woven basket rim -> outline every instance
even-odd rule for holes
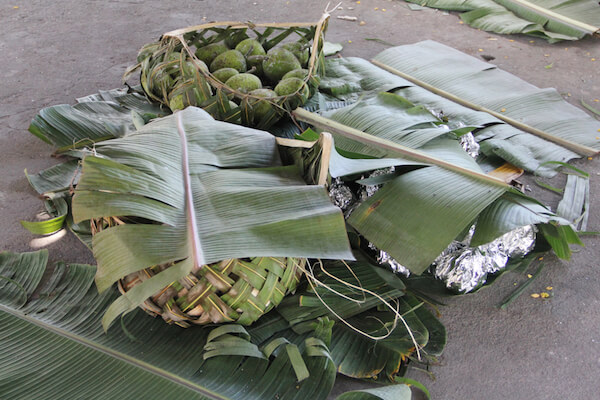
[[[200,61],[192,50],[184,37],[186,33],[218,27],[224,27],[236,29],[253,28],[283,28],[306,27],[315,28],[314,35],[311,40],[311,54],[306,68],[308,72],[303,81],[307,84],[315,78],[318,67],[318,61],[322,51],[319,51],[319,45],[324,35],[330,16],[326,11],[317,22],[278,23],[259,23],[232,21],[226,21],[214,22],[182,28],[165,33],[161,36],[158,42],[173,40],[178,41],[183,47],[189,58],[196,66],[200,75],[204,78],[211,87],[218,90],[223,90],[227,93],[229,93],[240,99],[252,99],[252,101],[267,101],[285,113],[290,113],[284,106],[287,100],[292,98],[298,94],[302,89],[301,87],[295,93],[267,98],[244,93],[233,89],[216,79],[212,73],[201,68]],[[125,72],[122,78],[123,82],[136,70],[142,65],[142,61],[129,67]],[[156,98],[151,94],[147,94],[152,98],[162,103],[160,98]]]

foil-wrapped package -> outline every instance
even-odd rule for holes
[[[455,242],[434,261],[434,275],[439,279],[443,280],[448,288],[466,293],[485,283],[487,275],[505,268],[509,258],[523,256],[530,252],[534,248],[536,231],[534,225],[527,225],[511,231],[491,242],[477,247],[470,247],[463,242]],[[470,237],[465,240],[470,241]]]
[[[480,150],[480,146],[475,139],[472,133],[470,132],[461,136],[459,140],[460,144],[467,153],[473,158],[477,158],[479,154]]]
[[[375,194],[383,185],[363,185],[360,191],[359,196],[361,202],[365,200]],[[367,179],[390,174],[395,171],[395,167],[392,167],[375,170],[368,175],[361,178],[363,179]]]
[[[389,267],[392,271],[406,276],[406,277],[410,276],[410,270],[401,264],[396,260],[390,256],[387,252],[381,250],[371,243],[369,243],[368,247],[373,250],[377,253],[376,259],[379,264],[383,266]]]
[[[332,182],[329,188],[329,196],[333,204],[338,207],[343,211],[345,211],[355,203],[356,203],[356,198],[349,187],[345,184],[341,178],[335,178]]]

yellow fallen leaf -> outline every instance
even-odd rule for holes
[[[19,6],[13,6],[13,9],[19,9]]]
[[[534,276],[531,274],[527,274],[528,279],[529,278],[532,278]]]
[[[479,52],[483,52],[483,49],[479,48],[478,50]]]
[[[348,43],[352,43],[352,40],[348,40]]]
[[[378,10],[380,8],[376,7],[375,6],[374,10]]]
[[[546,290],[550,291],[554,289],[553,288],[552,286],[548,286],[547,285]]]
[[[362,25],[366,25],[366,22],[364,21],[360,21],[359,25],[364,26]]]
[[[509,39],[509,42],[514,42],[514,40],[513,39]]]
[[[384,12],[387,10],[385,8],[381,10]]]
[[[355,2],[357,3],[355,4],[359,4],[362,2],[360,0]]]
[[[504,112],[506,111],[506,108],[503,108],[499,111]]]
[[[596,102],[600,102],[600,99],[595,99],[592,101]]]
[[[540,261],[544,260],[543,259],[543,256],[542,256],[537,259]]]
[[[540,292],[540,297],[543,298],[547,298],[551,296],[546,292],[542,292],[541,294]]]
[[[591,58],[591,61],[596,61],[596,59],[595,58]]]
[[[457,22],[460,24],[464,24],[464,22],[462,21]]]
[[[534,40],[530,40],[529,43],[535,43],[535,41]]]
[[[593,158],[591,156],[586,159],[590,160],[593,160]]]
[[[536,293],[534,293],[530,295],[532,298],[539,298],[540,296],[540,294]]]

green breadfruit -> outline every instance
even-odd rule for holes
[[[196,57],[208,65],[210,65],[215,58],[219,55],[229,50],[228,47],[221,43],[213,43],[215,44],[210,44],[202,47],[198,49],[195,53]]]
[[[240,72],[246,72],[246,61],[242,53],[236,50],[229,50],[219,55],[211,62],[210,67],[211,72],[224,68],[233,68]]]
[[[217,70],[212,73],[215,78],[221,82],[225,83],[225,82],[233,76],[239,74],[238,70],[237,70],[233,68],[222,68],[218,70]]]
[[[247,64],[248,72],[252,73],[258,76],[263,76],[263,70],[262,65],[263,61],[267,59],[268,58],[264,55],[253,55],[247,57]]]
[[[269,101],[262,100],[258,100],[254,102],[253,101],[252,105],[254,113],[254,120],[256,124],[259,121],[274,107]],[[260,97],[265,98],[272,98],[277,97],[277,93],[270,89],[263,88],[257,89],[248,93],[252,96]]]
[[[284,80],[288,78],[298,78],[303,80],[307,77],[308,73],[308,69],[296,69],[291,71],[290,71],[283,76],[281,80]]]
[[[245,57],[254,56],[265,55],[266,53],[263,47],[257,40],[248,38],[242,41],[234,48],[241,52]]]
[[[287,96],[294,95],[285,101],[289,107],[293,109],[304,104],[310,95],[310,91],[308,86],[302,79],[296,78],[288,78],[279,82],[275,88],[275,92],[280,96]]]
[[[296,69],[300,69],[301,65],[293,53],[288,50],[281,48],[276,48],[269,51],[267,59],[262,64],[265,76],[272,82],[277,82],[288,72]]]
[[[241,73],[233,76],[226,81],[225,84],[232,89],[244,93],[248,93],[254,90],[258,89],[262,87],[262,83],[258,77],[252,74],[246,73]]]
[[[287,43],[281,46],[286,49],[292,52],[298,60],[303,68],[307,66],[309,58],[310,53],[309,52],[309,44],[306,42],[295,42],[291,43]]]

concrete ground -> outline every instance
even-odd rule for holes
[[[210,21],[233,20],[264,22],[315,21],[328,2],[315,0],[242,0],[119,1],[71,0],[49,2],[40,0],[0,2],[0,133],[0,249],[20,252],[47,246],[54,261],[93,262],[89,252],[69,234],[54,242],[32,236],[20,226],[19,220],[32,218],[42,206],[27,182],[22,170],[36,172],[55,163],[49,156],[51,148],[27,132],[28,123],[40,108],[61,103],[73,103],[75,98],[119,86],[122,72],[135,58],[138,48],[169,30]],[[439,365],[432,368],[436,380],[414,370],[410,375],[428,386],[434,399],[598,399],[600,368],[600,284],[597,261],[600,251],[597,237],[586,237],[586,247],[575,253],[571,262],[563,262],[547,255],[545,270],[528,292],[504,312],[495,307],[524,277],[516,274],[506,275],[493,286],[475,295],[451,298],[441,312],[449,334],[448,345]],[[330,22],[327,40],[345,44],[343,55],[370,58],[386,47],[365,38],[378,38],[398,45],[433,39],[475,56],[485,54],[495,57],[492,63],[540,87],[555,87],[571,103],[578,105],[581,99],[600,108],[594,100],[600,98],[600,40],[589,37],[576,43],[549,44],[544,41],[523,36],[502,36],[479,31],[460,24],[457,16],[433,10],[411,11],[402,0],[363,0],[359,2],[345,0]],[[574,163],[591,174],[592,211],[589,230],[600,230],[599,198],[600,162],[585,159]],[[553,297],[544,301],[528,297],[530,292],[542,290],[551,285]],[[341,378],[335,389],[335,393],[360,384]],[[552,206],[556,205],[558,198],[536,190],[536,195]],[[357,16],[364,24],[336,19],[336,15]]]

